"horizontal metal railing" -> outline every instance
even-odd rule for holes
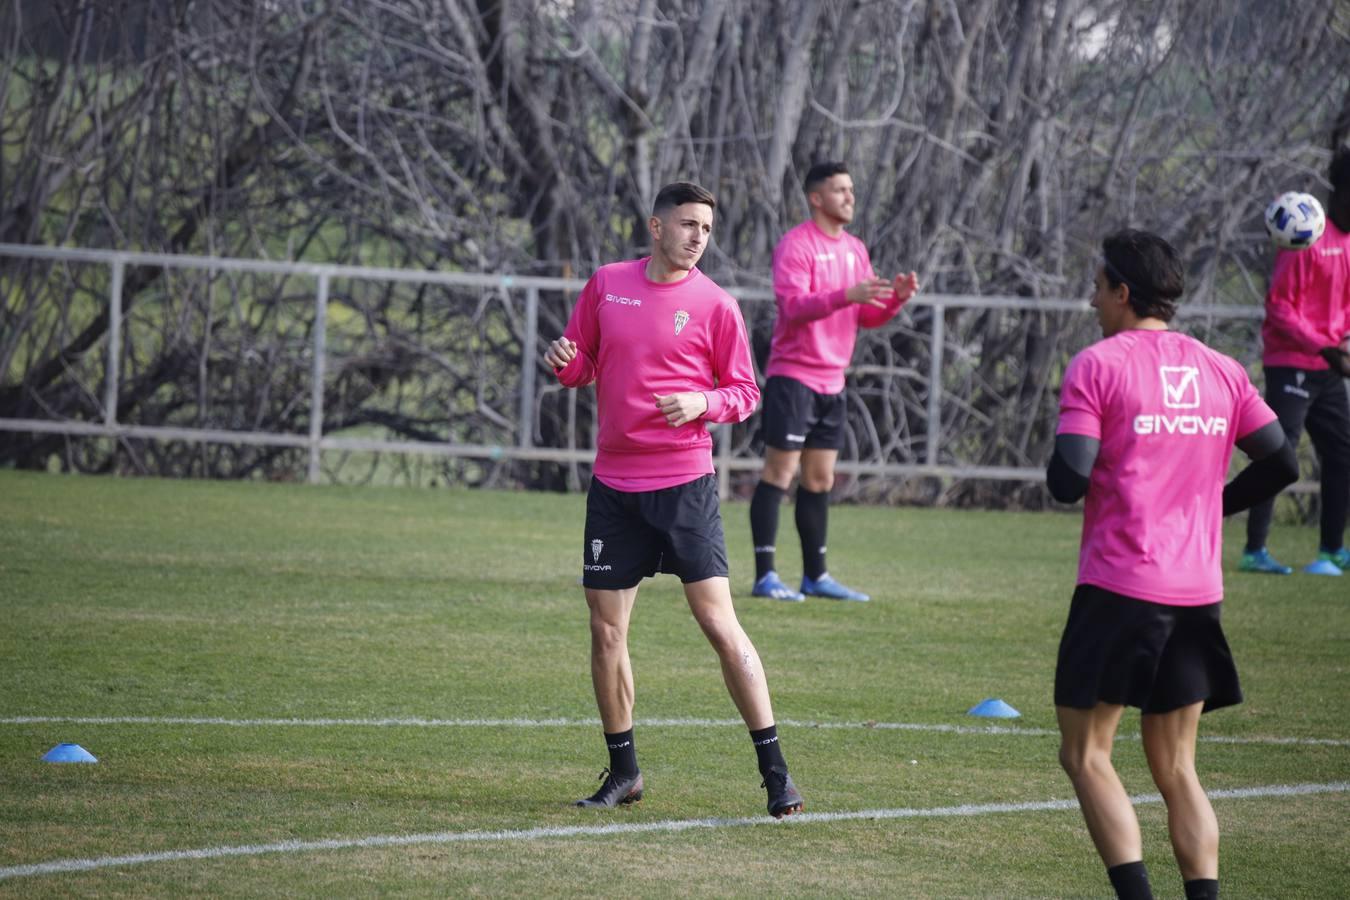
[[[535,359],[540,291],[580,292],[583,279],[422,270],[0,243],[0,257],[101,265],[109,267],[109,326],[106,343],[104,415],[102,422],[0,417],[0,431],[55,434],[115,439],[128,438],[305,449],[308,453],[308,480],[316,484],[321,478],[320,461],[323,451],[364,451],[497,460],[504,459],[574,463],[590,463],[595,451],[534,447],[531,438],[537,384]],[[405,441],[323,435],[324,385],[329,290],[334,279],[427,284],[524,292],[526,306],[518,438],[514,445]],[[117,421],[122,326],[122,290],[129,265],[216,272],[245,272],[313,278],[315,315],[310,426],[307,434],[136,425]],[[838,472],[859,475],[1038,482],[1045,478],[1042,468],[939,464],[945,312],[949,309],[969,309],[1088,313],[1088,303],[1078,300],[920,293],[909,306],[932,308],[927,403],[928,435],[924,463],[884,463],[840,460]],[[1190,318],[1260,320],[1264,314],[1260,308],[1227,306],[1182,307],[1178,315]],[[762,460],[733,457],[726,435],[714,425],[718,438],[717,463],[724,493],[729,472],[759,470]],[[742,302],[761,303],[774,299],[771,290],[733,287],[727,290]],[[1298,490],[1314,490],[1316,485],[1302,483]]]

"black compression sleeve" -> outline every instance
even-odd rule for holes
[[[1274,422],[1239,440],[1236,445],[1255,459],[1225,486],[1223,493],[1223,515],[1228,516],[1244,510],[1273,496],[1298,478],[1298,461],[1293,447],[1288,443],[1278,422]]]
[[[1056,437],[1055,449],[1047,469],[1046,482],[1052,497],[1061,503],[1072,503],[1082,498],[1088,490],[1091,470],[1100,447],[1099,440],[1080,435],[1064,434]]]

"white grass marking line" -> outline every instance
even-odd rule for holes
[[[531,718],[523,717],[440,719],[413,717],[365,718],[256,718],[128,716],[122,717],[14,716],[0,718],[0,725],[55,724],[91,725],[174,725],[240,727],[359,727],[472,728],[512,727],[525,728],[569,727],[600,727],[599,719],[575,718]],[[1058,730],[997,725],[958,725],[938,723],[864,722],[825,722],[784,719],[777,722],[780,726],[809,729],[862,729],[981,735],[1058,736]],[[1199,742],[1232,744],[1325,746],[1350,747],[1350,739],[1250,736],[1200,736]],[[638,727],[745,727],[740,719],[674,718],[653,718],[637,720]],[[1139,734],[1121,734],[1120,740],[1139,740]]]
[[[1078,808],[1075,799],[1011,803],[971,804],[923,809],[903,808],[824,813],[805,813],[776,821],[765,817],[711,818],[584,826],[555,826],[516,830],[448,832],[305,841],[292,840],[266,844],[229,846],[105,857],[61,860],[0,868],[0,880],[154,863],[337,850],[504,841],[504,842],[653,833],[676,833],[690,830],[764,826],[798,827],[810,824],[852,821],[981,816],[1008,813],[1070,810]],[[1212,800],[1281,797],[1349,792],[1350,782],[1329,782],[1219,790],[1208,792]],[[1161,803],[1159,794],[1145,794],[1130,798],[1137,805]]]

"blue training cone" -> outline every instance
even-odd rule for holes
[[[1020,713],[1001,699],[993,698],[988,698],[968,710],[968,715],[999,718],[1012,718],[1019,717]]]
[[[97,763],[98,759],[91,754],[78,744],[70,743],[61,743],[54,747],[42,757],[43,761],[54,763]]]

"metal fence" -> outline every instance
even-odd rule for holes
[[[100,416],[0,419],[0,431],[107,439],[291,448],[307,452],[306,478],[313,484],[325,480],[324,454],[415,454],[496,462],[507,460],[559,463],[576,468],[593,461],[593,421],[587,437],[573,397],[563,402],[540,363],[540,351],[560,325],[555,316],[541,327],[541,297],[573,297],[583,287],[583,280],[0,244],[0,257],[29,261],[27,265],[101,270],[95,284],[106,285],[108,325],[99,358],[87,378],[92,394],[101,395]],[[1021,381],[1013,370],[1006,384],[992,385],[989,367],[975,364],[994,349],[990,338],[1023,326],[1027,317],[1042,317],[1040,331],[1084,333],[1092,321],[1086,301],[920,294],[890,325],[862,336],[849,384],[851,439],[837,469],[843,476],[1037,482],[1044,480],[1040,448],[1029,443],[1030,426],[1020,436],[994,420],[1000,392]],[[143,266],[201,279],[258,277],[305,284],[293,301],[309,305],[304,346],[288,337],[289,365],[308,382],[307,431],[255,430],[237,422],[222,428],[198,412],[196,424],[149,424],[119,421],[118,398],[127,365],[128,320],[122,305],[128,270]],[[359,337],[344,337],[333,346],[333,286],[342,285],[345,304],[360,315],[362,291],[443,290],[437,304],[501,304],[519,356],[517,384],[505,385],[485,367],[468,405],[476,415],[507,403],[510,413],[493,413],[487,426],[466,431],[449,427],[441,440],[406,440],[357,434],[326,421],[325,396],[332,383],[330,367],[360,354]],[[1182,307],[1181,327],[1242,359],[1254,359],[1261,309],[1253,307]],[[715,426],[717,467],[724,495],[734,474],[758,471],[761,462],[752,427]],[[770,290],[729,288],[740,301],[752,334],[763,345],[774,314]],[[470,342],[414,351],[443,367],[476,350]],[[538,440],[548,409],[565,409],[565,424],[542,446]],[[419,402],[452,423],[458,414],[455,400],[428,396]],[[1006,444],[1015,463],[984,464],[992,441]],[[1053,418],[1053,397],[1030,399],[1035,419]],[[23,376],[0,366],[0,385]],[[899,358],[892,348],[898,341],[914,348]],[[172,304],[174,290],[166,286],[164,304]],[[1058,347],[1061,359],[1077,346]],[[1022,365],[1010,352],[1008,366]],[[199,288],[184,284],[185,295]]]

